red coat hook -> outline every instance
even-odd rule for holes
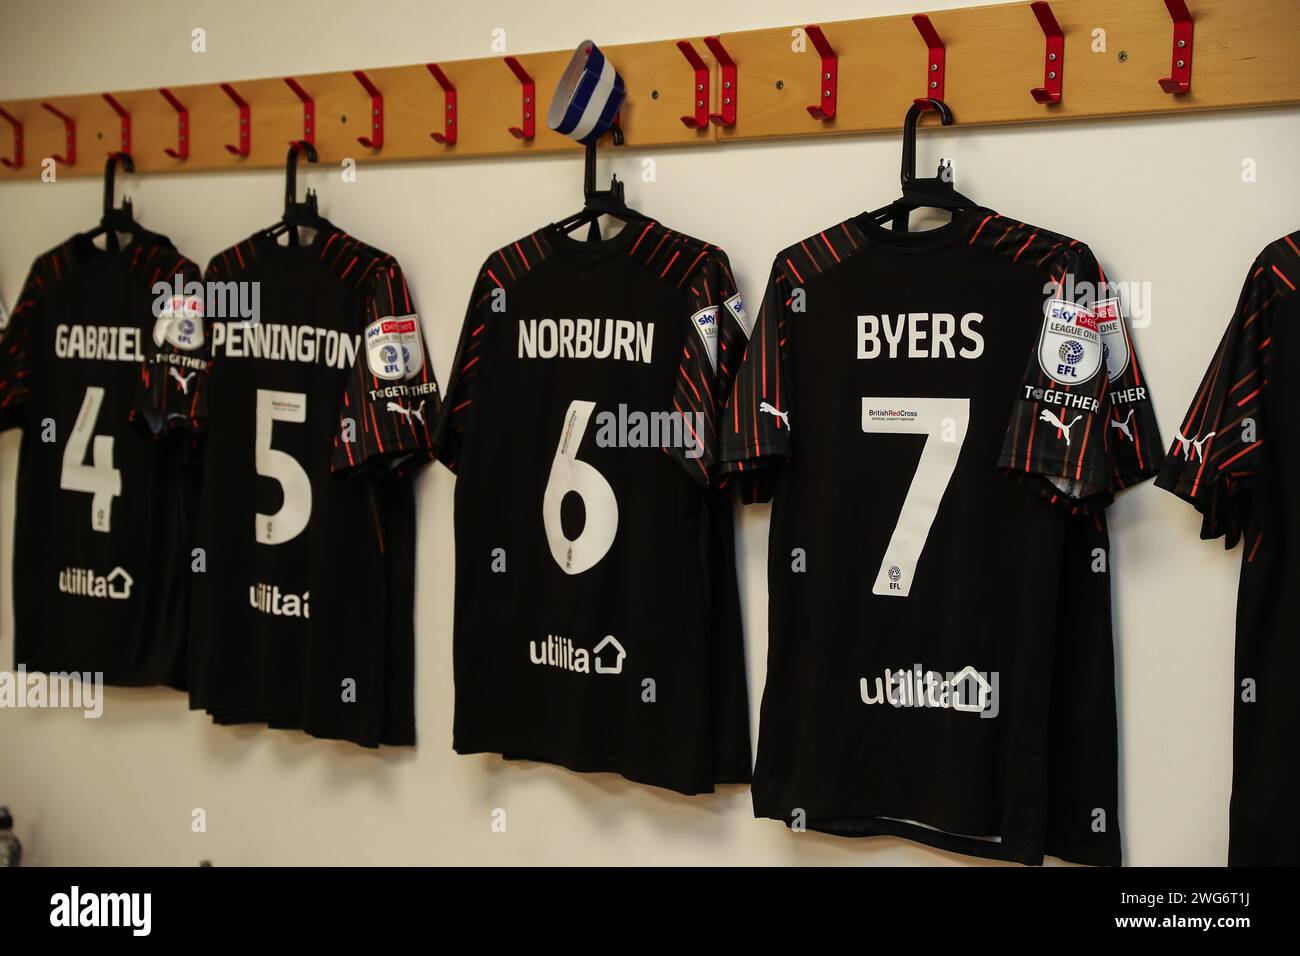
[[[24,160],[23,124],[15,117],[0,107],[0,116],[10,124],[13,130],[13,159],[0,158],[0,164],[12,169],[17,169],[22,167]]]
[[[131,133],[132,129],[130,113],[110,94],[105,93],[101,96],[113,109],[118,114],[120,121],[120,139],[121,145],[120,152],[129,155],[131,151]]]
[[[1031,95],[1038,103],[1045,104],[1059,103],[1062,95],[1063,71],[1064,39],[1063,33],[1051,9],[1050,4],[1044,0],[1038,0],[1030,5],[1046,37],[1045,70],[1044,86],[1031,89]]]
[[[429,63],[426,67],[444,92],[444,132],[440,133],[436,132],[429,134],[434,141],[444,145],[454,145],[457,141],[457,114],[458,106],[456,89],[444,72],[437,64]]]
[[[187,159],[189,154],[189,115],[188,110],[168,88],[162,88],[158,91],[177,112],[178,116],[178,149],[168,147],[164,149],[165,154],[174,159],[183,160]]]
[[[705,37],[703,41],[721,67],[721,89],[720,93],[721,103],[721,113],[709,113],[709,119],[716,125],[727,127],[735,126],[737,112],[738,76],[737,64],[726,50],[718,36]]]
[[[535,135],[535,83],[531,76],[514,56],[506,56],[504,61],[520,82],[522,87],[522,125],[518,127],[510,127],[509,131],[516,139],[527,140],[533,139]]]
[[[239,128],[238,146],[225,145],[226,150],[232,154],[244,157],[249,155],[251,144],[251,130],[250,107],[229,83],[221,83],[220,88],[238,106]]]
[[[1190,91],[1194,22],[1184,0],[1164,0],[1174,24],[1171,75],[1158,81],[1163,91],[1170,94],[1184,94]]]
[[[944,44],[927,15],[921,14],[911,17],[928,48],[927,77],[927,90],[925,96],[913,101],[924,109],[933,109],[932,105],[927,102],[930,98],[943,100],[945,89],[946,52]]]
[[[358,142],[364,147],[377,150],[382,148],[384,140],[384,115],[383,96],[364,71],[358,70],[352,73],[371,98],[371,137],[361,136],[357,137]]]
[[[821,58],[821,98],[819,103],[807,107],[808,112],[815,120],[832,120],[836,114],[838,57],[820,26],[810,25],[805,27],[805,33],[812,41]]]
[[[76,154],[76,125],[74,120],[48,102],[42,102],[41,107],[56,116],[63,121],[65,132],[65,157],[53,156],[56,162],[70,166],[75,164]]]
[[[689,40],[679,40],[676,45],[691,66],[694,74],[692,92],[694,115],[681,116],[681,120],[688,129],[705,129],[709,124],[709,68]]]
[[[284,81],[301,101],[303,105],[303,135],[301,140],[290,140],[290,146],[302,141],[314,145],[315,141],[316,121],[314,100],[294,78],[286,77]]]

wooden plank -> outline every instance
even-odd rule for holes
[[[1183,97],[1163,93],[1156,81],[1169,74],[1174,26],[1161,0],[1057,0],[1051,5],[1065,32],[1064,101],[1051,107],[1035,103],[1028,91],[1043,81],[1044,38],[1027,2],[941,11],[929,15],[947,48],[946,98],[962,127],[1300,103],[1300,4],[1289,0],[1191,0],[1196,22],[1191,93]],[[722,35],[722,42],[739,64],[739,119],[733,128],[688,129],[680,117],[692,112],[693,72],[673,39],[603,48],[623,75],[629,92],[621,117],[628,146],[684,145],[898,129],[910,100],[926,93],[926,47],[909,16],[822,23],[839,56],[838,115],[830,122],[814,121],[805,107],[820,100],[819,58],[809,41],[805,53],[792,50],[792,26]],[[440,63],[459,91],[459,141],[453,146],[438,145],[428,134],[442,130],[442,93],[424,63],[366,71],[385,96],[385,144],[379,152],[359,145],[356,137],[369,134],[369,98],[350,71],[295,77],[316,100],[316,138],[322,162],[333,164],[350,157],[362,163],[550,153],[579,147],[545,127],[545,112],[570,50],[517,55],[537,84],[536,138],[523,143],[507,131],[521,123],[521,85],[500,56]],[[237,109],[216,84],[171,87],[190,112],[191,156],[183,162],[164,155],[177,141],[176,113],[155,89],[113,93],[132,114],[136,168],[142,173],[273,167],[282,164],[288,142],[302,135],[302,105],[281,77],[231,82],[252,107],[250,156],[232,156],[224,147],[237,142]],[[119,143],[118,117],[97,92],[49,101],[78,120],[78,163],[57,169],[60,176],[101,175],[106,153]],[[62,122],[40,109],[40,99],[0,103],[26,125],[26,162],[21,171],[0,167],[0,181],[40,176],[42,158],[64,152]],[[720,105],[718,66],[698,36],[693,45],[710,67],[710,98],[714,112]],[[0,156],[11,155],[7,124],[0,121]],[[1105,30],[1105,52],[1094,52],[1094,30]]]
[[[451,147],[434,142],[429,133],[442,130],[443,93],[425,64],[367,70],[367,75],[384,95],[384,145],[379,151],[359,145],[357,136],[369,136],[370,97],[350,71],[294,77],[315,102],[317,147],[321,162],[337,163],[349,157],[363,163],[542,153],[581,148],[570,139],[547,129],[545,113],[571,51],[553,51],[516,56],[536,83],[536,135],[532,141],[517,140],[508,129],[522,125],[522,86],[501,56],[439,63],[458,91],[459,141]],[[224,146],[237,144],[237,107],[216,84],[170,87],[189,111],[191,156],[183,161],[168,157],[163,150],[177,145],[177,114],[156,89],[112,93],[133,116],[133,157],[140,173],[274,167],[283,164],[289,141],[303,136],[302,103],[281,77],[230,82],[251,107],[251,149],[247,158],[230,154]],[[693,73],[673,40],[601,48],[618,66],[629,92],[619,119],[628,145],[685,145],[713,139],[712,130],[694,131],[682,124],[679,116],[691,112]],[[98,93],[48,100],[77,121],[77,163],[57,168],[59,177],[101,175],[107,152],[119,148],[119,118]],[[0,180],[40,177],[42,158],[63,153],[63,123],[40,108],[40,100],[0,103],[25,125],[27,161],[21,170],[0,169]],[[8,124],[0,122],[0,155],[9,156]],[[698,37],[695,46],[712,62]]]
[[[1290,0],[1191,0],[1195,26],[1191,92],[1177,96],[1163,93],[1157,80],[1170,74],[1174,24],[1160,0],[1057,0],[1051,6],[1065,34],[1063,98],[1060,104],[1045,106],[1031,99],[1030,88],[1043,85],[1044,36],[1027,2],[941,11],[928,15],[946,46],[946,100],[962,127],[1300,103],[1300,5]],[[739,63],[740,118],[734,128],[721,131],[719,141],[897,130],[912,99],[926,94],[927,48],[909,15],[820,24],[839,55],[838,115],[831,121],[817,121],[804,108],[819,100],[819,57],[809,40],[804,53],[793,50],[792,27],[723,34],[722,41]],[[1105,52],[1093,52],[1093,30],[1105,30]]]

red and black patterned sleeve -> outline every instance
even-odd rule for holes
[[[770,500],[772,491],[771,470],[789,459],[791,453],[790,426],[790,392],[787,368],[787,346],[789,331],[789,311],[794,290],[793,270],[778,258],[773,267],[757,319],[747,331],[748,337],[730,396],[720,421],[720,459],[715,470],[719,476],[732,475],[739,479],[742,497],[747,502]]]
[[[155,294],[153,315],[147,318],[150,333],[144,337],[145,358],[141,369],[139,394],[130,416],[132,423],[154,436],[179,429],[197,433],[205,429],[207,416],[207,385],[211,359],[211,340],[200,281],[202,277],[197,265],[172,251],[157,248],[145,257],[137,250],[138,261],[132,263],[132,268],[148,281]]]
[[[691,326],[684,338],[673,395],[673,412],[682,417],[684,440],[665,449],[699,484],[707,484],[719,459],[720,445],[720,416],[729,396],[736,370],[742,360],[748,333],[749,319],[725,253],[711,246],[698,250],[698,263],[681,279],[683,290],[687,293],[684,319]]]
[[[455,474],[463,453],[467,427],[473,413],[483,367],[482,360],[495,317],[499,321],[504,311],[506,281],[500,276],[504,262],[493,262],[506,253],[502,250],[490,257],[479,272],[467,309],[444,403],[435,438],[437,457]]]
[[[341,405],[338,430],[334,439],[332,471],[345,474],[364,470],[389,475],[401,474],[432,458],[433,436],[441,409],[440,395],[412,298],[397,260],[385,255],[361,269],[365,279],[362,291],[365,320],[352,373],[347,383]]]
[[[1267,439],[1266,403],[1274,349],[1274,319],[1285,305],[1296,303],[1296,286],[1300,284],[1300,231],[1269,246],[1252,264],[1233,315],[1213,359],[1174,438],[1156,484],[1192,504],[1203,515],[1202,539],[1224,537],[1226,548],[1235,547],[1251,517],[1252,489]]]
[[[1045,266],[1049,276],[1040,329],[1014,401],[998,467],[1026,479],[1052,503],[1071,509],[1103,507],[1112,499],[1115,472],[1110,421],[1109,378],[1096,311],[1097,292],[1104,289],[1102,272],[1089,248],[1081,244],[1062,245]]]
[[[7,430],[22,424],[31,392],[31,368],[29,364],[29,353],[31,330],[39,315],[44,295],[57,280],[56,271],[58,264],[51,258],[60,254],[56,251],[39,257],[31,268],[15,305],[4,328],[0,332],[0,430]]]
[[[1107,432],[1112,468],[1111,491],[1117,492],[1155,476],[1164,460],[1164,447],[1148,383],[1142,369],[1130,326],[1119,297],[1108,287],[1103,273],[1103,298],[1093,306],[1102,342],[1104,371],[1107,377]]]

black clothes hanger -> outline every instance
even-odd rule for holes
[[[595,189],[597,148],[595,143],[588,143],[586,147],[584,175],[584,206],[581,211],[557,223],[555,228],[564,233],[570,233],[583,224],[590,224],[587,241],[596,242],[601,240],[599,225],[600,216],[607,215],[625,222],[642,221],[648,218],[625,204],[624,185],[614,174],[609,190],[599,190]],[[616,124],[610,127],[614,146],[623,145],[623,134]]]
[[[953,125],[953,115],[949,107],[942,100],[931,98],[913,103],[906,114],[903,130],[903,147],[900,178],[902,187],[902,197],[889,205],[868,213],[868,217],[880,224],[891,221],[895,231],[907,232],[909,212],[922,208],[939,208],[955,212],[978,207],[976,203],[956,191],[952,183],[951,166],[940,163],[937,176],[933,178],[919,178],[915,177],[916,131],[920,115],[931,107],[938,113],[943,126]]]
[[[315,190],[307,189],[304,202],[296,201],[296,177],[299,155],[304,155],[309,163],[316,163],[318,158],[314,145],[304,140],[297,140],[290,145],[286,161],[286,180],[284,213],[280,221],[266,232],[272,239],[288,233],[288,245],[295,246],[300,245],[299,228],[305,227],[321,231],[332,227],[328,220],[319,214]]]
[[[132,201],[125,196],[120,207],[113,206],[116,171],[119,162],[126,173],[134,173],[134,164],[130,154],[123,152],[114,152],[109,154],[105,169],[104,180],[103,213],[99,226],[83,236],[89,242],[101,235],[105,235],[106,249],[115,254],[120,248],[118,233],[129,234],[136,240],[143,238],[158,239],[163,238],[145,229],[134,219]]]

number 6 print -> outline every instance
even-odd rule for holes
[[[543,498],[543,521],[552,556],[566,574],[575,575],[594,567],[608,552],[615,538],[618,524],[618,505],[613,489],[603,475],[592,466],[576,457],[595,406],[595,402],[574,400],[568,408]],[[584,510],[584,526],[577,538],[571,540],[564,534],[561,518],[561,503],[569,491],[581,496]]]
[[[966,436],[971,402],[965,398],[864,398],[862,402],[862,431],[869,434],[924,434],[926,438],[917,466],[874,583],[873,594],[908,597],[918,563],[933,523],[956,466]],[[952,435],[941,435],[945,428],[951,429]]]

